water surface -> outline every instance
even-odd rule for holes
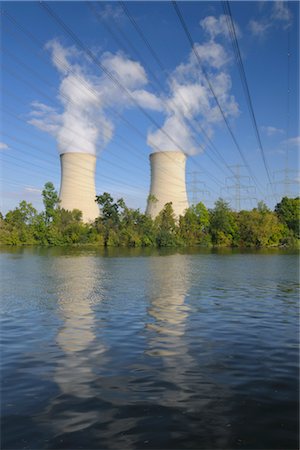
[[[73,249],[3,249],[0,255],[2,286],[1,336],[2,342],[2,449],[224,449],[298,449],[297,433],[298,415],[298,255],[285,251],[248,252],[224,251],[145,251]]]

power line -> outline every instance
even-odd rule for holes
[[[289,149],[290,127],[290,62],[291,58],[290,39],[290,32],[288,29],[287,38],[287,106],[286,104],[287,109],[287,113],[286,118],[287,119],[286,126],[286,147],[285,170],[285,193],[288,197],[289,193],[289,179],[288,174],[289,168],[288,170],[289,162]]]
[[[191,175],[191,179],[189,183],[189,185],[192,187],[187,191],[192,193],[192,204],[195,205],[201,200],[199,200],[201,193],[202,195],[201,201],[207,204],[210,200],[204,200],[205,197],[210,197],[210,193],[208,189],[206,189],[206,183],[203,181],[199,181],[198,176],[202,173],[199,171],[193,171],[189,174]]]
[[[214,98],[220,112],[229,132],[236,147],[245,165],[253,180],[261,192],[262,192],[258,185],[256,178],[253,174],[251,169],[248,164],[244,155],[231,128],[228,120],[222,108],[214,90],[205,67],[202,64],[202,62],[198,52],[194,45],[194,43],[188,28],[184,20],[180,10],[176,1],[172,0],[173,5],[176,13],[179,19],[183,29],[186,35],[199,66],[205,78],[211,92]]]
[[[43,45],[32,33],[27,30],[21,25],[9,14],[8,14],[6,10],[2,10],[2,13],[19,29],[35,44],[38,48],[43,49]],[[84,79],[76,72],[70,68],[70,66],[65,64],[64,61],[56,56],[53,56],[54,61],[61,65],[67,72],[73,74],[79,80],[80,84],[83,84],[87,90],[97,97],[98,93],[88,85]],[[117,117],[123,121],[127,127],[131,129],[137,134],[144,140],[144,135],[138,128],[119,113],[112,108],[106,105],[105,107],[107,111],[111,113],[116,117]],[[151,143],[152,148],[156,148],[156,146]],[[38,57],[42,57],[42,55],[37,54]],[[158,147],[156,151],[159,151]]]
[[[153,50],[152,47],[135,20],[130,14],[125,3],[126,2],[121,1],[117,2],[121,5],[126,15],[131,22],[143,41],[147,47],[149,51],[155,60],[162,71],[164,72],[164,66],[161,61]]]
[[[172,142],[173,142],[177,148],[185,154],[185,150],[174,140],[172,136],[163,129],[156,121],[136,100],[130,91],[119,81],[117,77],[113,74],[104,66],[90,49],[84,45],[80,39],[65,23],[43,0],[40,3],[48,13],[60,26],[88,56],[93,63],[98,66],[119,89],[127,95],[127,96],[150,122],[163,134]],[[212,178],[213,176],[206,169],[202,168],[203,172],[205,170]],[[221,184],[215,178],[217,184]]]
[[[135,20],[130,13],[128,8],[123,1],[119,1],[126,15],[140,36],[143,41],[151,50],[152,55],[158,63],[159,67],[164,71],[167,72],[166,68],[149,42]],[[207,147],[212,149],[218,156],[227,169],[231,171],[230,167],[228,165],[225,160],[212,141],[200,123],[197,123],[197,127],[200,129],[202,134],[205,138],[208,143]],[[198,132],[193,124],[194,120],[193,119],[189,119],[185,118],[194,133],[198,135]],[[190,112],[190,108],[184,98],[178,90],[177,94],[187,109],[188,112]],[[219,165],[211,156],[207,151],[203,153],[221,170]],[[204,146],[197,141],[193,135],[192,137],[196,144],[200,146],[204,151]],[[160,87],[161,87],[161,83],[156,79]],[[171,99],[171,103],[175,103]],[[194,159],[193,162],[197,165]]]
[[[42,95],[52,102],[54,103],[53,99],[48,96],[42,91],[36,89],[35,85],[33,85],[29,83],[18,75],[12,71],[7,69],[4,65],[3,68],[12,74],[23,82],[29,85],[32,89],[37,91],[40,95]],[[63,126],[72,133],[82,138],[88,142],[84,136],[76,131],[66,126]],[[102,160],[109,163],[110,164],[114,164],[105,158],[102,158]],[[22,100],[18,98],[14,93],[13,97],[18,99],[19,102],[22,102]],[[165,172],[165,168],[160,168],[161,171]],[[120,168],[120,166],[116,164],[113,165]],[[171,183],[175,185],[177,184],[175,183]],[[176,180],[176,177],[173,178]],[[118,158],[121,159],[122,161],[122,158]]]
[[[78,46],[89,58],[92,62],[104,72],[107,76],[132,102],[152,124],[157,128],[171,141],[184,153],[186,153],[171,136],[162,128],[160,126],[156,121],[138,102],[134,97],[130,91],[119,81],[117,77],[106,68],[99,60],[95,55],[81,40],[51,8],[44,1],[40,1],[40,4],[48,13],[59,25],[74,41]]]
[[[108,32],[118,44],[122,48],[126,51],[125,41],[127,45],[131,50],[137,56],[138,60],[142,62],[144,67],[146,67],[148,72],[150,73],[152,77],[155,81],[156,85],[160,87],[162,86],[160,82],[154,73],[141,54],[127,37],[126,35],[119,26],[116,20],[112,17],[109,18],[113,23],[113,29],[109,25],[102,17],[95,5],[95,3],[89,0],[85,0],[87,5],[99,23],[103,24]],[[122,38],[121,40],[113,30],[117,29]]]
[[[249,184],[242,183],[242,180],[250,180],[249,176],[242,175],[240,169],[243,167],[239,164],[231,166],[235,173],[234,177],[226,177],[226,183],[225,188],[228,192],[233,191],[234,195],[235,203],[235,207],[236,211],[241,211],[241,200],[246,200],[255,199],[257,198],[247,195],[243,195],[243,191],[246,194],[250,194],[252,189],[254,189],[253,195],[255,195],[255,187]],[[232,181],[233,184],[229,185],[227,183],[228,180]]]
[[[100,68],[117,87],[123,92],[127,95],[127,96],[150,122],[163,134],[172,142],[174,143],[176,147],[185,154],[185,150],[174,140],[172,136],[163,129],[156,121],[136,100],[130,91],[119,81],[117,77],[113,74],[104,66],[90,49],[84,45],[80,39],[66,24],[43,0],[40,3],[48,13],[60,26],[88,56],[93,63]],[[204,170],[210,175],[210,177],[214,178],[206,169],[202,168]],[[214,179],[216,183],[219,184],[218,180]]]
[[[10,135],[9,133],[3,131],[3,135],[16,142],[18,142],[34,149],[35,149],[40,152],[41,148],[36,146],[33,144],[27,141],[28,142],[25,141]],[[102,157],[101,156],[101,161],[103,161],[120,169],[123,170],[123,167],[112,162]],[[9,113],[10,115],[17,118],[17,120],[21,122],[26,123],[25,121],[19,118],[14,114],[10,112]],[[175,186],[179,186],[174,182],[170,183]],[[26,130],[28,134],[33,134],[32,132],[30,133],[29,130]],[[161,170],[166,173],[166,170],[162,168]],[[110,178],[111,180],[115,180],[114,178]],[[27,153],[23,150],[22,151],[23,153]],[[83,170],[87,171],[87,168]],[[89,172],[92,174],[90,170]],[[129,184],[126,185],[130,186]],[[71,128],[70,131],[72,131]],[[79,167],[77,164],[76,167],[78,166]]]
[[[5,11],[3,11],[3,14],[5,14],[11,22],[12,22],[35,43],[38,47],[42,46],[40,42],[33,36],[31,32],[29,32],[22,27],[14,18]],[[130,122],[117,112],[115,111],[111,108],[106,108],[108,111],[113,113],[113,114],[118,116],[121,120],[125,122],[125,124],[131,128],[144,139],[144,134]],[[95,95],[97,95],[97,93],[92,89],[90,87],[82,78],[78,76],[78,74],[73,71],[72,70],[69,66],[66,66],[66,64],[58,58],[56,56],[55,60],[56,60],[65,67],[67,71],[71,73],[75,73],[76,77],[81,79],[81,82],[85,85],[87,89]],[[216,184],[220,184],[218,180],[208,171],[206,169],[202,168],[203,171],[207,173],[207,174]],[[60,18],[53,13],[59,22],[61,26],[60,22],[64,23],[63,22]],[[138,105],[139,109],[143,110],[150,118],[151,116],[146,112]],[[74,33],[70,30],[71,36],[73,38]],[[179,145],[178,148],[184,153],[185,153],[183,149],[181,149]],[[75,42],[78,42],[75,40],[80,38],[75,37],[74,36]],[[156,148],[158,147],[154,146],[151,142],[152,147]],[[19,76],[15,74],[14,76],[21,78]],[[81,48],[85,48],[83,44]],[[159,128],[159,125],[155,124],[157,125],[155,126]],[[192,158],[192,162],[197,163],[193,160]],[[64,31],[68,34],[69,34],[66,30]],[[130,96],[131,95],[129,91],[128,91]],[[47,8],[51,9],[49,7],[45,7]],[[163,129],[164,134],[166,134]],[[161,149],[157,149],[158,151]],[[66,28],[68,29],[67,25]],[[45,97],[45,94],[41,94],[44,95]],[[175,142],[172,138],[171,139]],[[65,29],[64,26],[63,29]],[[167,136],[169,136],[168,133]]]
[[[247,102],[248,108],[260,150],[266,172],[267,173],[268,181],[271,182],[271,179],[267,163],[264,149],[262,145],[260,134],[258,128],[251,97],[249,88],[243,63],[241,55],[238,41],[235,28],[234,22],[232,16],[230,5],[228,1],[224,1],[222,2],[227,24],[233,48],[243,87]]]

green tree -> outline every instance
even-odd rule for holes
[[[120,245],[119,232],[118,234],[122,211],[126,206],[123,199],[119,199],[116,203],[109,193],[104,192],[102,195],[96,196],[96,201],[101,208],[101,213],[99,218],[97,219],[98,231],[103,234],[105,246],[114,245]]]
[[[37,215],[37,211],[32,205],[32,204],[25,201],[21,201],[18,207],[13,210],[8,212],[5,217],[2,229],[2,238],[6,243],[10,243],[15,245],[20,244],[26,243],[30,244],[35,243],[33,232],[33,228]]]
[[[209,213],[207,209],[203,203],[199,202],[197,205],[193,205],[186,210],[184,215],[179,217],[179,232],[182,240],[185,245],[196,245],[201,244],[208,245],[210,241],[209,230],[209,221],[210,223]]]
[[[215,208],[211,211],[210,222],[210,231],[213,245],[225,246],[229,246],[236,245],[238,227],[236,221],[236,216],[229,206],[229,204],[222,199],[218,199],[215,203]]]
[[[281,222],[285,224],[293,233],[296,238],[300,239],[300,197],[293,198],[283,197],[281,201],[275,207],[275,212]]]
[[[268,209],[262,208],[261,209],[258,204],[258,208],[255,208],[251,211],[240,211],[238,215],[239,235],[239,245],[242,247],[263,247],[276,246],[280,245],[282,239],[285,233],[284,225],[280,223],[276,215]]]
[[[56,190],[52,182],[47,182],[44,187],[43,191],[42,192],[43,202],[45,209],[45,217],[46,223],[47,223],[51,222],[54,218],[60,201]]]
[[[177,235],[178,228],[176,224],[175,214],[174,213],[171,201],[164,206],[164,207],[157,216],[155,220],[156,236],[156,243],[158,247],[162,247],[173,246],[177,245],[179,241]]]

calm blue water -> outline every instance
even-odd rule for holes
[[[298,255],[286,252],[239,253],[235,252],[143,252],[52,249],[2,249],[0,256],[2,285],[1,337],[2,343],[2,449],[166,449],[294,449],[298,448],[298,308]]]

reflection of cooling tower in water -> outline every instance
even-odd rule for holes
[[[185,329],[185,322],[188,316],[189,308],[185,302],[187,291],[189,287],[189,260],[187,256],[183,255],[174,255],[174,256],[155,258],[149,270],[151,305],[148,311],[149,315],[155,320],[148,323],[147,327],[157,333],[154,339],[151,343],[153,348],[148,352],[162,356],[174,354],[178,352],[177,346],[182,346],[182,342],[180,338],[184,335]]]
[[[151,262],[149,269],[149,276],[150,286],[149,290],[150,302],[148,313],[150,317],[147,327],[150,332],[148,356],[162,359],[163,367],[161,374],[162,379],[168,384],[172,383],[173,388],[165,389],[157,396],[157,401],[162,405],[169,407],[180,407],[189,400],[189,395],[186,391],[187,381],[186,371],[194,367],[194,362],[192,357],[190,356],[188,343],[185,339],[185,331],[190,309],[186,302],[186,298],[190,283],[190,258],[186,255],[173,255],[173,256],[154,258]]]
[[[95,338],[94,327],[94,315],[92,307],[94,298],[94,284],[96,280],[99,284],[99,277],[95,272],[95,262],[94,258],[84,257],[77,257],[75,258],[57,258],[56,263],[56,268],[59,274],[61,290],[59,301],[61,316],[64,321],[64,323],[57,335],[57,344],[65,354],[56,370],[55,379],[62,392],[81,397],[88,397],[92,395],[90,385],[95,376],[92,371],[89,348],[92,344]],[[97,353],[101,354],[101,349],[98,343]],[[99,293],[96,298],[99,302]]]
[[[208,363],[207,359],[197,356],[203,352],[209,354],[208,359],[216,357],[207,350],[207,340],[203,341],[195,328],[201,329],[201,321],[194,322],[192,316],[195,312],[195,297],[190,307],[187,301],[188,291],[195,292],[191,286],[193,266],[198,261],[187,255],[175,255],[166,257],[150,258],[148,269],[149,277],[149,288],[145,294],[149,297],[150,305],[148,311],[149,317],[147,326],[148,332],[148,348],[147,355],[155,360],[154,367],[159,367],[160,384],[154,383],[147,385],[144,389],[144,396],[149,395],[149,401],[162,406],[161,412],[162,418],[165,411],[181,411],[187,416],[182,419],[188,435],[198,436],[200,444],[202,439],[207,443],[213,443],[204,448],[226,448],[230,431],[226,426],[228,424],[226,402],[229,397],[228,386],[219,385],[214,378],[213,381],[202,366]],[[176,436],[176,427],[163,418],[165,435]],[[207,320],[207,316],[203,314],[203,320]],[[222,436],[218,440],[218,433]],[[214,364],[218,364],[217,359]]]
[[[74,152],[61,154],[61,181],[60,194],[59,196],[61,201],[60,206],[67,210],[79,209],[82,213],[82,218],[84,222],[94,221],[99,215],[99,209],[95,201],[96,194],[95,185],[96,156],[88,153],[78,153]]]
[[[167,152],[158,152],[150,154],[151,174],[151,182],[150,193],[148,200],[146,213],[154,219],[167,203],[172,202],[173,209],[176,216],[183,215],[185,210],[189,207],[186,189],[185,175],[186,157],[184,153],[177,151],[171,151]]]

